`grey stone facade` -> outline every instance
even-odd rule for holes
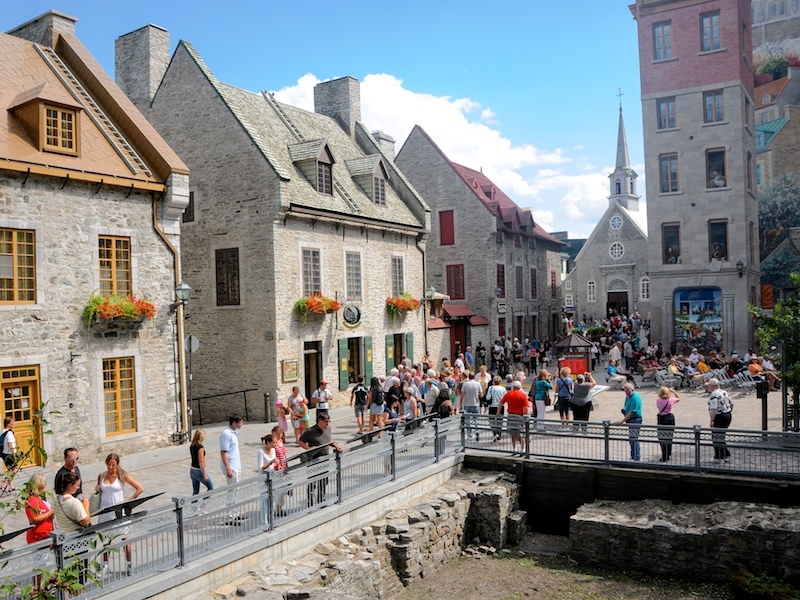
[[[487,346],[501,334],[522,339],[527,335],[551,338],[560,331],[562,308],[560,254],[563,244],[536,225],[530,212],[520,209],[482,174],[452,163],[420,127],[416,126],[396,157],[396,162],[417,189],[421,190],[431,208],[431,239],[427,245],[426,266],[427,284],[452,297],[444,306],[445,318],[449,304],[464,304],[480,318],[450,318],[450,340],[438,329],[432,338],[441,342],[430,349],[433,358],[451,356],[458,346],[475,345],[481,340]],[[447,268],[451,265],[463,265],[463,299],[447,281]],[[443,211],[453,211],[453,244],[442,244],[440,217]],[[497,265],[505,266],[505,297],[497,298],[494,291],[498,284]],[[532,290],[531,276],[535,269],[536,277]],[[556,282],[551,288],[551,276]],[[517,275],[522,275],[519,285]]]
[[[182,223],[182,261],[184,278],[193,288],[186,331],[199,338],[200,349],[192,355],[194,397],[255,388],[257,400],[248,407],[248,418],[264,418],[265,394],[285,399],[295,384],[309,397],[324,378],[335,392],[351,386],[348,368],[367,378],[387,372],[405,353],[413,360],[422,357],[424,338],[424,307],[391,321],[384,302],[392,293],[392,261],[403,260],[403,290],[419,300],[424,292],[422,264],[429,218],[427,206],[359,121],[358,80],[347,78],[321,84],[315,93],[328,117],[277,102],[271,95],[253,93],[218,82],[189,43],[181,42],[169,63],[147,116],[192,168],[193,221]],[[300,319],[293,311],[294,302],[304,296],[303,252],[319,253],[320,293],[339,300],[344,308],[337,313]],[[226,305],[220,302],[217,260],[218,250],[238,251],[237,298]],[[228,396],[203,406],[203,421],[225,418],[230,411],[244,411],[240,396]],[[128,49],[127,61],[139,64],[138,72],[153,70],[148,61],[155,58],[145,43],[135,50],[123,37],[118,45]],[[347,289],[347,254],[360,257],[359,294]],[[317,191],[319,162],[331,162],[332,193]],[[372,183],[375,176],[385,177],[385,204],[372,201]],[[141,84],[134,68],[129,79],[119,79],[123,90]]]
[[[637,175],[630,165],[623,115],[620,107],[619,122],[615,170],[609,175],[610,187],[609,206],[575,258],[575,266],[563,282],[565,305],[576,323],[585,317],[591,322],[618,314],[632,315],[635,311],[646,317],[650,309],[647,252],[647,236],[634,217],[639,208],[639,197],[636,193]]]
[[[28,449],[32,430],[49,458],[33,453],[31,462],[49,466],[61,463],[63,448],[76,446],[86,461],[100,460],[112,451],[122,455],[171,443],[174,433],[185,433],[181,412],[180,347],[176,342],[179,324],[172,309],[181,237],[176,222],[188,198],[188,170],[76,39],[73,17],[50,11],[0,37],[4,59],[0,68],[0,96],[6,116],[0,129],[3,146],[0,173],[0,230],[4,236],[31,236],[33,283],[30,296],[4,293],[0,305],[0,363],[3,415],[17,417],[16,439],[23,450]],[[157,314],[140,325],[115,322],[87,328],[80,315],[93,294],[101,291],[100,236],[115,236],[129,243],[129,270],[114,259],[117,272],[128,272],[131,292],[153,303]],[[74,153],[59,153],[36,147],[27,133],[34,130],[15,104],[15,95],[52,109],[51,101],[66,102],[74,111]],[[4,243],[0,260],[4,291],[24,284],[17,278],[21,245]],[[119,136],[129,143],[131,151],[122,151],[90,117],[89,112],[114,120]],[[56,68],[74,75],[76,81],[95,96],[96,110],[76,94],[77,85],[56,76]],[[112,367],[122,363],[132,359],[131,371],[112,373]],[[53,434],[43,437],[39,409]],[[120,157],[136,155],[142,163],[124,162]],[[117,411],[126,413],[118,422],[108,419]],[[48,63],[40,56],[49,52]]]

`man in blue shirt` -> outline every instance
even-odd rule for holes
[[[622,420],[616,422],[615,425],[629,424],[629,442],[630,446],[631,460],[636,461],[641,461],[641,455],[640,444],[638,440],[640,427],[642,422],[642,401],[640,396],[634,390],[634,385],[630,383],[626,383],[623,387],[626,397],[622,412],[624,416]]]
[[[238,415],[231,415],[229,418],[229,427],[221,432],[220,439],[221,469],[228,485],[236,484],[239,480],[241,475],[241,462],[237,432],[243,425],[243,418]]]

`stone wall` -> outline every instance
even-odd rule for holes
[[[487,553],[493,547],[498,550],[507,544],[517,545],[525,531],[524,513],[517,511],[518,487],[509,474],[465,471],[432,492],[394,510],[378,521],[331,541],[319,544],[303,558],[255,572],[225,589],[240,587],[249,596],[256,589],[273,591],[276,597],[330,598],[341,592],[353,598],[379,598],[389,596],[414,580],[436,570],[459,555],[467,544],[485,544]],[[228,595],[219,588],[215,593],[222,596]]]
[[[706,505],[676,505],[663,501],[622,502],[598,501],[581,506],[570,521],[569,556],[579,563],[629,571],[683,577],[704,581],[726,581],[731,571],[743,567],[752,572],[764,572],[782,578],[800,576],[800,509],[748,503],[723,502]]]

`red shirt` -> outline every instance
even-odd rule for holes
[[[26,532],[27,543],[33,543],[47,538],[54,528],[52,516],[32,528]],[[31,495],[26,502],[25,509],[27,515],[29,519],[40,515],[50,510],[43,500],[37,496]]]
[[[519,415],[526,415],[526,409],[529,405],[527,394],[520,389],[514,388],[503,396],[500,406],[504,404],[508,404],[508,414]]]

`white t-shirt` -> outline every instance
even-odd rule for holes
[[[16,452],[16,442],[13,430],[9,430],[3,441],[2,454],[12,454],[11,446]]]
[[[239,450],[239,443],[237,433],[229,427],[223,430],[220,436],[220,451],[224,451],[227,453],[228,463],[232,471],[237,472],[241,472],[241,462]],[[220,466],[223,474],[227,473],[225,464],[221,459]]]
[[[265,465],[269,464],[266,470],[269,471],[275,471],[275,466],[276,452],[274,447],[268,452],[262,447],[258,452],[257,460],[258,466],[258,472],[263,472]]]
[[[318,389],[313,393],[312,398],[317,401],[316,405],[317,409],[328,410],[329,408],[329,401],[333,395],[331,391],[327,389]]]

